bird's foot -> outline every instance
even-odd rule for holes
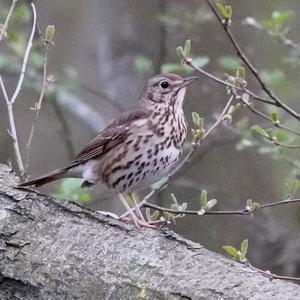
[[[157,229],[159,226],[156,225],[146,221],[147,220],[143,220],[139,219],[136,215],[133,219],[132,216],[127,216],[129,217],[123,217],[125,218],[120,217],[119,219],[127,223],[131,223],[135,225],[138,228],[144,227],[147,228]]]

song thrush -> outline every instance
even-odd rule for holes
[[[149,79],[135,109],[123,114],[113,121],[88,144],[81,151],[72,162],[65,167],[55,170],[43,176],[20,184],[19,187],[32,186],[40,186],[62,178],[74,177],[83,179],[82,187],[89,187],[101,181],[108,187],[118,193],[121,201],[129,212],[133,221],[136,226],[148,226],[147,222],[138,218],[133,212],[122,195],[148,186],[167,175],[178,160],[186,137],[187,127],[182,106],[187,86],[199,78],[194,76],[183,78],[175,74],[160,74]]]

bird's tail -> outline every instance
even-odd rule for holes
[[[17,187],[25,187],[29,186],[38,187],[49,183],[60,179],[66,177],[66,175],[68,171],[70,168],[66,167],[68,168],[63,168],[57,169],[42,176],[25,182],[18,185]]]

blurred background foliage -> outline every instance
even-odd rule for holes
[[[42,32],[49,23],[55,25],[55,47],[49,52],[48,74],[56,78],[47,89],[32,145],[29,174],[33,177],[65,164],[114,117],[124,110],[134,107],[146,79],[156,73],[162,72],[191,73],[191,69],[181,65],[175,49],[187,39],[191,39],[193,63],[223,79],[225,73],[233,74],[241,64],[224,33],[204,1],[126,0],[107,1],[103,0],[73,1],[36,1],[39,25]],[[218,200],[217,209],[243,209],[250,198],[259,203],[273,202],[285,198],[289,192],[287,187],[299,178],[299,150],[277,147],[254,135],[250,128],[256,125],[265,130],[272,126],[243,107],[235,113],[232,125],[219,128],[215,134],[206,140],[189,165],[159,194],[152,201],[166,207],[172,205],[171,192],[175,195],[179,203],[187,203],[188,209],[197,209],[201,190],[206,189],[211,197]],[[296,1],[260,0],[247,1],[227,0],[233,10],[232,29],[244,51],[259,69],[262,77],[279,96],[296,111],[300,111],[299,96],[299,53],[300,3]],[[242,240],[249,239],[248,257],[254,265],[280,274],[300,276],[300,210],[298,204],[268,209],[258,212],[252,216],[188,216],[177,220],[174,230],[216,252],[222,252],[222,245],[239,245]],[[31,24],[31,12],[27,1],[19,1],[9,25],[7,39],[0,44],[0,69],[9,93],[14,89],[19,71]],[[31,108],[37,100],[42,84],[43,52],[41,38],[36,34],[23,87],[16,104],[15,114],[22,153],[25,154],[25,147],[34,115]],[[225,88],[202,76],[200,81],[188,91],[185,104],[186,117],[191,125],[191,112],[198,112],[208,126],[213,123],[227,101]],[[80,180],[69,179],[44,187],[43,191],[51,193],[60,198],[74,200],[93,209],[121,212],[121,208],[115,196],[101,184],[88,191],[80,189]],[[0,107],[0,162],[15,164],[11,141],[7,132],[8,122],[5,103],[1,96]],[[275,114],[280,122],[298,129],[299,123],[281,111],[257,102],[255,106],[270,116]],[[297,137],[273,128],[272,134],[286,143],[299,143]],[[0,20],[4,23],[11,1],[0,0]],[[258,94],[262,94],[260,87],[247,71],[248,86]]]

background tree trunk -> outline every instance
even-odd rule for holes
[[[129,225],[104,217],[98,217],[93,213],[73,203],[59,202],[51,197],[34,192],[17,190],[12,187],[18,180],[6,165],[0,165],[0,299],[204,299],[300,299],[300,286],[279,280],[272,280],[242,265],[207,250],[200,245],[184,239],[172,232],[143,229],[138,230]]]

